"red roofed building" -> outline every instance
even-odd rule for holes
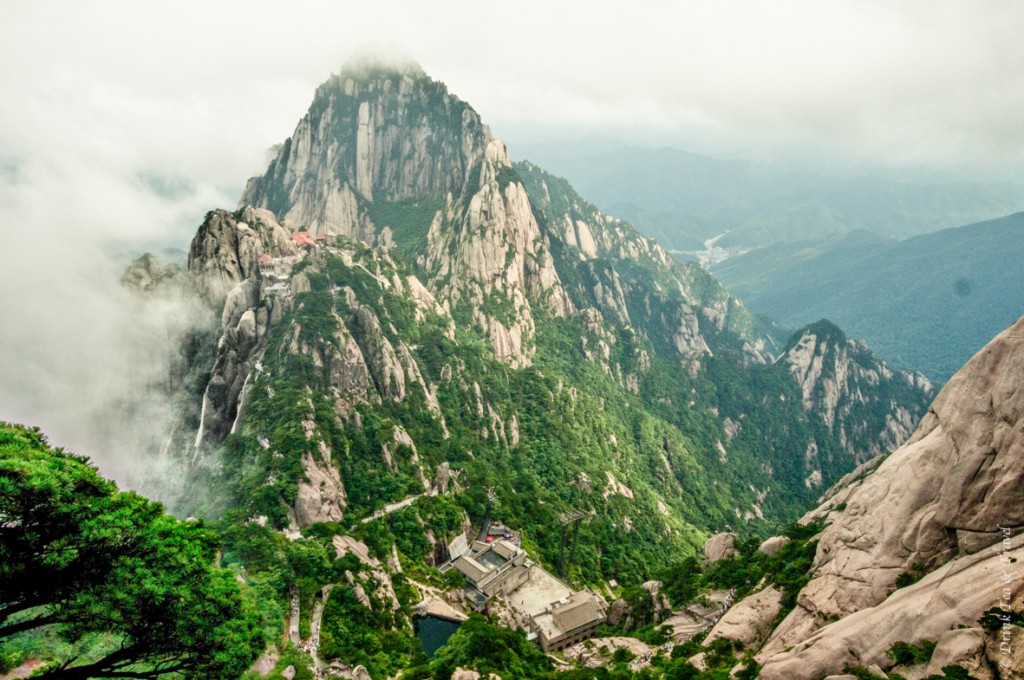
[[[315,241],[308,232],[303,231],[301,232],[296,232],[293,236],[295,242],[298,247],[310,247],[315,245]]]
[[[258,257],[258,266],[261,273],[265,275],[274,273],[274,268],[273,259],[268,253],[261,253]]]

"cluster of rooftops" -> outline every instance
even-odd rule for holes
[[[483,538],[470,543],[462,534],[448,545],[450,559],[440,569],[445,572],[455,569],[466,578],[464,590],[472,609],[485,612],[499,600],[508,607],[518,624],[546,651],[557,651],[590,637],[605,620],[607,606],[603,598],[588,591],[575,591],[529,558],[528,554],[517,543],[518,537],[501,527],[496,529],[493,525]]]

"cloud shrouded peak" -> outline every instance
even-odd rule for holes
[[[366,80],[386,74],[395,74],[408,75],[414,77],[423,77],[427,75],[423,68],[411,55],[396,47],[369,46],[357,49],[350,58],[346,60],[341,70],[341,76],[346,76],[358,80]]]

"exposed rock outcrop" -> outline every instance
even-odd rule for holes
[[[761,676],[764,680],[810,680],[828,673],[839,673],[847,664],[865,666],[876,664],[885,670],[894,664],[886,653],[895,641],[937,640],[960,627],[975,627],[982,612],[1001,602],[1003,586],[1008,586],[1010,591],[1006,604],[1007,608],[1018,609],[1024,601],[1024,582],[1018,577],[1005,584],[1002,577],[1010,560],[1024,560],[1024,548],[1016,548],[1004,554],[990,550],[962,557],[946,564],[913,585],[900,589],[876,606],[868,606],[820,628],[825,621],[808,619],[806,610],[799,607],[779,628],[758,656],[763,664]],[[1020,643],[1019,637],[1011,632],[1013,647]],[[999,664],[998,647],[995,655],[988,658]]]
[[[380,397],[398,402],[405,398],[406,390],[405,372],[393,345],[383,332],[381,321],[369,308],[357,302],[355,294],[348,290],[349,306],[353,309],[355,335],[369,366],[369,371]]]
[[[736,544],[737,536],[731,533],[717,533],[706,540],[704,547],[704,557],[705,564],[711,564],[720,560],[735,556],[739,554]]]
[[[1024,435],[1019,420],[1024,401],[1024,322],[1022,318],[982,349],[941,391],[911,439],[866,477],[847,482],[847,491],[833,495],[811,517],[832,512],[833,521],[820,536],[812,580],[801,592],[796,609],[780,625],[761,652],[765,678],[805,677],[842,668],[843,660],[885,663],[885,650],[896,640],[935,640],[959,625],[974,627],[981,613],[1006,597],[1007,605],[1019,605],[1023,582],[1018,578],[1003,579],[1009,560],[1019,560],[1024,554],[1008,537],[1024,524],[1024,508],[1017,495],[1024,480]],[[930,573],[913,585],[896,591],[897,577],[915,570]],[[858,659],[851,659],[850,649],[857,650]],[[846,508],[837,511],[840,496]]]
[[[250,376],[253,358],[265,340],[273,305],[258,307],[260,284],[258,280],[246,279],[237,285],[227,294],[221,319],[222,331],[217,347],[217,357],[203,395],[199,425],[193,446],[194,453],[198,453],[204,445],[211,446],[217,444],[234,429],[242,412],[244,391]]]
[[[707,645],[719,638],[726,638],[740,642],[747,649],[758,649],[771,633],[773,623],[781,609],[782,592],[773,587],[769,587],[746,597],[728,610],[709,633],[703,644]]]
[[[307,226],[313,234],[339,234],[373,245],[379,235],[365,206],[368,201],[391,201],[461,194],[471,170],[480,160],[491,133],[470,106],[449,93],[444,84],[429,79],[419,66],[411,62],[394,64],[368,57],[354,60],[317,89],[311,108],[279,150],[264,175],[249,180],[241,202],[270,209],[290,223]]]
[[[788,370],[800,387],[805,410],[818,416],[839,439],[842,444],[859,462],[896,448],[906,440],[925,411],[926,404],[933,394],[931,384],[923,376],[906,371],[894,370],[872,354],[863,343],[849,340],[840,329],[824,319],[796,333],[779,360]]]
[[[448,493],[448,489],[451,478],[451,471],[449,462],[445,461],[437,468],[430,492],[434,495],[442,495]]]
[[[145,292],[150,292],[167,287],[180,288],[186,281],[185,271],[177,264],[173,262],[162,267],[155,256],[150,253],[145,253],[130,264],[126,269],[121,278],[121,284],[130,288]]]
[[[511,166],[504,144],[496,140],[489,140],[479,167],[478,187],[468,183],[463,193],[466,203],[463,209],[450,200],[444,211],[433,222],[427,236],[427,251],[421,261],[440,297],[452,302],[453,307],[468,306],[472,311],[473,323],[483,330],[499,359],[517,366],[528,364],[533,351],[531,343],[535,328],[533,305],[540,305],[554,315],[564,316],[572,312],[572,305],[562,287],[550,253],[546,247],[526,192]]]
[[[760,544],[758,548],[759,552],[772,556],[776,555],[784,546],[790,542],[790,538],[783,536],[774,536],[767,539]]]
[[[342,319],[335,314],[336,329],[334,336],[335,341],[332,347],[324,347],[320,349],[327,355],[319,359],[321,365],[329,367],[329,383],[337,396],[343,411],[348,412],[357,403],[368,398],[369,391],[373,389],[374,382],[361,347],[346,327]]]
[[[635,638],[625,637],[607,637],[605,638],[595,638],[584,643],[579,643],[565,649],[563,654],[566,659],[575,663],[582,668],[595,668],[608,665],[612,660],[616,652],[621,649],[625,650],[633,657],[629,664],[629,670],[635,673],[650,666],[650,657],[656,652],[656,648]]]
[[[290,233],[279,224],[273,213],[250,207],[244,207],[233,213],[217,210],[209,212],[191,244],[187,262],[188,279],[193,288],[213,309],[221,309],[230,291],[245,280],[259,276],[258,258],[261,253],[267,253],[275,257],[294,256],[298,252]]]
[[[928,675],[941,675],[944,666],[959,666],[967,670],[968,674],[980,680],[993,680],[994,675],[986,662],[985,650],[989,635],[981,628],[965,628],[946,632],[937,640],[935,649],[924,672]]]
[[[419,253],[419,263],[428,274],[431,293],[416,281],[409,281],[421,309],[439,310],[435,296],[453,307],[465,306],[488,338],[498,358],[518,367],[529,363],[535,326],[532,305],[539,305],[551,313],[564,316],[572,311],[524,188],[511,165],[504,144],[494,139],[475,111],[411,62],[397,65],[370,57],[352,61],[319,88],[308,112],[262,176],[251,179],[241,201],[271,209],[289,223],[302,225],[316,235],[342,235],[365,244],[392,247],[407,235],[376,207],[420,200],[427,211],[420,218],[427,230],[426,252]]]
[[[340,558],[348,554],[353,554],[367,569],[360,572],[358,577],[350,572],[346,572],[346,578],[353,587],[357,594],[362,593],[360,598],[365,606],[372,609],[372,603],[367,593],[373,593],[375,599],[381,601],[394,612],[400,609],[400,604],[396,596],[391,576],[379,560],[371,556],[365,543],[347,536],[336,535],[331,539],[336,551],[336,557]]]
[[[291,258],[297,251],[291,236],[268,211],[247,207],[232,213],[221,210],[209,212],[191,244],[188,258],[187,285],[212,311],[220,313],[221,334],[217,344],[217,356],[203,395],[199,426],[191,446],[194,456],[205,446],[217,445],[236,426],[243,408],[245,386],[249,380],[254,359],[265,340],[272,321],[281,317],[290,300],[285,297],[268,299],[264,305],[258,258],[262,254]]]
[[[294,510],[297,523],[301,528],[318,522],[339,521],[343,518],[346,505],[345,491],[337,469],[330,463],[330,458],[318,460],[311,453],[304,453],[301,460],[303,475],[299,481]]]

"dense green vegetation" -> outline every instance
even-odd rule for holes
[[[899,574],[895,582],[896,588],[902,588],[913,584],[920,580],[925,574],[925,565],[919,562],[915,562],[910,565],[907,570]]]
[[[775,555],[769,556],[757,550],[760,541],[754,537],[738,543],[738,555],[720,560],[705,567],[692,557],[665,568],[659,575],[665,586],[664,591],[676,607],[694,601],[704,592],[714,589],[736,589],[735,600],[743,598],[760,584],[773,585],[783,592],[780,620],[795,606],[798,593],[809,580],[817,543],[813,538],[824,528],[817,524],[802,525],[794,523],[788,526],[781,534],[791,539]]]
[[[1006,610],[996,607],[985,611],[978,622],[985,629],[991,631],[1002,629],[1004,624],[1008,624],[1017,626],[1024,627],[1024,612],[1013,610]]]
[[[0,423],[0,589],[0,655],[8,666],[31,654],[50,662],[43,678],[129,677],[154,678],[169,674],[229,679],[238,677],[263,648],[264,639],[257,610],[230,571],[213,566],[219,541],[201,522],[177,520],[163,513],[162,507],[133,493],[118,492],[114,484],[100,477],[87,460],[50,447],[39,431]]]
[[[254,522],[240,523],[236,520],[222,522],[225,564],[237,565],[252,590],[262,594],[263,608],[274,617],[273,634],[280,635],[281,622],[293,592],[300,604],[300,636],[310,637],[310,616],[315,606],[322,603],[323,613],[320,634],[321,655],[327,658],[342,658],[353,664],[364,665],[373,678],[392,677],[398,669],[409,667],[420,653],[410,623],[411,606],[420,599],[418,594],[402,575],[392,577],[395,600],[382,588],[371,568],[351,553],[338,559],[330,540],[342,528],[323,524],[310,527],[303,538],[289,540],[269,527]],[[365,595],[370,606],[360,601],[357,588]]]
[[[917,644],[908,643],[903,641],[896,641],[887,651],[887,655],[899,665],[917,665],[927,663],[930,659],[935,649],[936,643],[932,641],[924,640]]]
[[[444,207],[444,198],[419,198],[397,201],[375,201],[366,203],[368,215],[378,229],[389,228],[394,239],[397,252],[405,258],[410,258],[425,248],[428,230],[437,211]]]
[[[374,678],[393,677],[400,669],[408,667],[419,654],[419,644],[412,634],[406,614],[402,609],[394,610],[390,602],[380,597],[371,590],[367,594],[372,606],[367,607],[360,603],[353,588],[347,586],[344,573],[339,580],[341,585],[331,590],[326,602],[321,633],[321,652],[327,658],[343,658],[349,663],[364,665]],[[351,557],[347,564],[349,573],[358,574],[366,569]],[[369,584],[363,588],[369,590]]]

